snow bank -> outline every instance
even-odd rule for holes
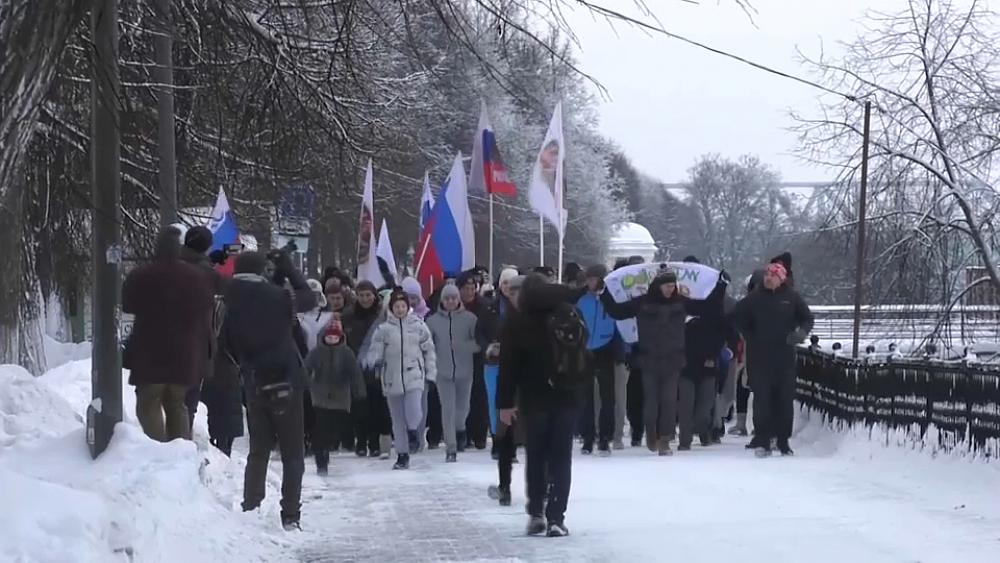
[[[238,459],[230,460],[200,440],[196,442],[176,441],[164,445],[147,439],[134,421],[134,392],[125,389],[125,422],[119,424],[108,450],[96,461],[89,459],[82,414],[90,400],[90,361],[68,363],[37,379],[18,367],[0,366],[0,497],[10,509],[0,511],[0,561],[36,562],[173,561],[282,561],[294,559],[288,535],[281,532],[275,505],[279,496],[273,475],[268,484],[268,502],[261,514],[243,514],[240,509],[244,463]]]
[[[67,363],[91,358],[92,346],[90,342],[74,343],[67,343],[61,342],[46,334],[43,340],[43,344],[46,361],[47,366],[50,370],[62,366]]]

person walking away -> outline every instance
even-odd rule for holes
[[[447,285],[442,288],[440,307],[438,311],[427,319],[426,323],[434,339],[438,372],[436,382],[440,403],[447,462],[457,462],[457,453],[464,451],[467,441],[466,422],[469,411],[474,371],[474,356],[480,349],[476,336],[477,317],[465,310],[461,301],[459,289],[453,285]]]
[[[595,384],[587,385],[585,406],[582,411],[583,423],[582,431],[583,441],[582,453],[586,455],[593,453],[595,434],[598,439],[598,450],[601,456],[611,456],[611,443],[615,428],[615,369],[616,351],[615,347],[616,321],[606,312],[599,295],[604,291],[604,279],[608,273],[607,268],[601,265],[589,267],[584,274],[586,293],[577,301],[576,305],[586,324],[588,335],[587,348],[592,355],[591,372],[599,388],[600,404],[599,424],[595,424]]]
[[[136,268],[125,279],[122,289],[122,308],[125,313],[134,315],[133,329],[125,347],[124,366],[130,370],[129,383],[136,387],[136,416],[145,434],[152,439],[163,442],[191,438],[190,415],[184,401],[188,391],[199,384],[211,351],[214,304],[213,287],[202,269],[181,261],[181,247],[178,230],[172,227],[162,230],[157,238],[153,262]]]
[[[565,519],[571,485],[573,436],[585,385],[594,383],[587,372],[586,327],[574,305],[574,293],[567,287],[548,283],[545,277],[533,275],[525,279],[518,297],[521,313],[510,316],[504,324],[500,342],[500,369],[497,394],[499,422],[505,425],[525,424],[527,458],[526,471],[529,521],[527,531],[529,535],[546,534],[553,537],[568,535]]]
[[[481,350],[473,356],[473,383],[469,414],[466,423],[468,446],[481,450],[485,449],[491,428],[490,421],[491,415],[485,378],[485,361],[484,352],[488,345],[495,340],[498,333],[498,314],[494,310],[495,304],[478,294],[477,275],[473,269],[459,275],[456,284],[460,291],[461,298],[464,309],[477,317],[477,338]]]
[[[216,303],[212,319],[212,338],[209,343],[209,354],[204,363],[201,377],[197,385],[190,388],[186,394],[185,401],[189,416],[189,426],[193,429],[195,416],[200,400],[202,384],[206,381],[211,379],[217,353],[217,340],[221,326],[224,310],[222,306],[222,298],[225,288],[224,278],[214,268],[208,254],[213,244],[213,235],[207,227],[201,226],[194,226],[187,230],[184,237],[184,243],[181,249],[181,260],[197,267],[204,273],[213,289],[213,293],[216,297]]]
[[[300,529],[302,476],[304,471],[304,391],[306,381],[299,341],[302,337],[296,314],[314,309],[317,300],[302,274],[294,269],[288,251],[278,250],[267,256],[258,252],[243,253],[236,259],[234,276],[226,295],[227,307],[223,333],[226,350],[239,366],[243,377],[250,445],[245,473],[243,511],[255,511],[265,498],[267,467],[276,442],[280,450],[282,463],[281,518],[285,530]]]
[[[814,318],[808,306],[799,294],[786,284],[786,270],[779,262],[767,266],[761,290],[753,291],[737,305],[734,315],[738,328],[747,340],[749,352],[748,362],[754,399],[754,437],[749,445],[758,457],[771,456],[771,439],[775,438],[781,455],[793,455],[789,442],[793,425],[796,365],[795,347],[806,339],[814,324]]]
[[[394,469],[409,469],[410,455],[419,450],[419,430],[423,416],[422,401],[427,382],[434,382],[437,374],[436,358],[432,336],[424,321],[412,312],[406,292],[401,288],[395,288],[390,295],[388,303],[391,316],[375,330],[364,364],[379,369],[383,392],[388,402],[393,428],[393,435],[397,458]]]
[[[314,438],[313,448],[318,474],[327,475],[331,447],[339,443],[339,434],[351,424],[350,415],[352,404],[365,397],[366,387],[359,363],[354,353],[346,344],[340,320],[333,320],[318,336],[319,341],[306,360],[306,365],[316,422],[313,434]]]
[[[608,291],[602,292],[601,299],[609,315],[617,321],[636,317],[638,337],[634,352],[643,377],[644,404],[643,411],[647,449],[662,456],[673,455],[669,444],[676,436],[680,371],[686,366],[685,322],[688,315],[696,316],[705,308],[704,301],[688,300],[678,292],[677,275],[672,271],[666,271],[657,275],[651,283],[646,294],[623,303],[616,303]]]
[[[359,401],[352,407],[356,439],[356,456],[361,457],[381,457],[381,436],[388,436],[391,432],[391,421],[387,404],[374,370],[363,369],[366,386],[365,399]],[[359,359],[364,357],[363,344],[376,326],[376,322],[382,312],[382,306],[374,284],[366,280],[357,283],[355,305],[346,313],[342,320],[347,345]]]

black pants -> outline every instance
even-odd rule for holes
[[[317,467],[322,468],[328,467],[330,450],[342,441],[342,434],[351,427],[350,412],[342,410],[336,410],[314,407],[313,449]]]
[[[498,455],[498,467],[499,487],[509,489],[512,481],[512,473],[513,461],[516,456],[516,451],[515,428],[506,426],[499,422],[498,433],[494,441],[495,448]]]
[[[440,400],[437,385],[431,385],[428,394],[427,430],[426,435],[427,444],[438,446],[443,439],[442,417]]]
[[[593,384],[588,384],[586,390],[586,402],[581,414],[582,420],[581,434],[584,440],[584,447],[591,449],[596,438],[603,442],[609,442],[613,439],[615,420],[614,362],[614,351],[610,345],[593,351],[593,358],[594,375],[596,379],[600,397],[600,421],[595,423],[595,392]]]
[[[679,385],[678,417],[680,430],[679,437],[679,444],[683,446],[691,446],[693,439],[693,435],[697,435],[703,440],[709,439],[712,426],[712,412],[714,407],[717,384],[716,368],[707,368],[695,366],[688,366],[683,370]]]
[[[644,434],[644,426],[643,407],[645,398],[644,393],[642,371],[637,367],[632,367],[627,385],[627,405],[626,414],[631,430],[631,437],[633,442],[641,442]]]
[[[485,447],[490,428],[488,400],[484,376],[484,368],[480,356],[476,356],[469,415],[465,424],[469,442],[480,448]]]
[[[746,414],[748,411],[749,400],[751,392],[751,388],[743,384],[743,377],[739,374],[737,374],[737,387],[736,410],[737,414]]]
[[[533,516],[545,516],[549,522],[563,522],[571,486],[573,434],[574,426],[578,416],[578,408],[560,407],[545,411],[523,415],[521,422],[526,424],[527,443],[526,448],[526,476],[528,495],[528,513]]]
[[[754,441],[764,445],[772,438],[776,438],[780,441],[788,440],[792,433],[794,413],[795,383],[794,374],[770,374],[767,378],[755,377],[753,383],[754,411],[753,415],[754,431]]]
[[[259,398],[248,393],[247,399],[248,407],[247,417],[250,447],[245,474],[243,510],[252,510],[258,508],[265,497],[267,469],[271,454],[276,442],[280,449],[283,468],[281,510],[283,516],[298,517],[301,509],[301,490],[304,467],[304,446],[303,393],[296,389],[284,413],[278,414]]]
[[[366,440],[367,448],[371,451],[378,451],[380,448],[379,435],[391,435],[391,419],[387,404],[380,383],[376,381],[369,381],[366,388],[367,392],[367,397],[363,406],[354,415],[357,440]]]

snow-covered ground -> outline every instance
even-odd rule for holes
[[[0,562],[179,561],[201,562],[244,561],[720,561],[983,562],[1000,561],[1000,465],[971,457],[914,450],[895,434],[832,431],[804,413],[797,422],[796,457],[756,460],[743,449],[741,440],[728,439],[720,446],[660,458],[633,448],[607,459],[576,456],[568,522],[573,536],[559,539],[524,538],[523,480],[517,467],[514,482],[515,507],[501,508],[486,497],[486,488],[496,480],[496,469],[487,452],[465,452],[457,464],[445,464],[441,450],[416,455],[411,471],[393,472],[389,462],[335,455],[329,477],[317,477],[310,460],[303,495],[303,532],[288,534],[279,530],[277,508],[280,463],[275,458],[265,506],[261,513],[243,514],[239,509],[243,461],[226,459],[207,446],[200,417],[194,443],[155,444],[144,437],[133,419],[134,393],[126,386],[126,417],[106,454],[93,463],[84,444],[82,415],[89,399],[90,364],[85,361],[66,364],[37,379],[11,366],[0,367],[0,500]]]

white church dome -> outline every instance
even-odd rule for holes
[[[658,249],[654,239],[648,230],[640,224],[629,222],[624,222],[614,225],[614,233],[609,242],[608,251],[608,262],[612,263],[619,258],[626,258],[636,255],[642,256],[648,262],[654,261]]]

